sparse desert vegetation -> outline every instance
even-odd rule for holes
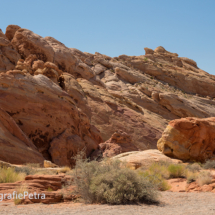
[[[193,164],[189,164],[186,166],[186,170],[187,169],[192,172],[197,172],[201,170],[202,169],[201,165],[203,164],[200,163],[191,163]]]
[[[62,195],[62,202],[65,199],[70,199],[70,201],[90,203],[118,205],[123,204],[152,203],[158,203],[161,201],[159,191],[165,191],[172,190],[172,184],[174,181],[179,179],[186,182],[188,188],[192,182],[196,182],[192,185],[199,189],[205,185],[209,185],[215,181],[209,170],[204,170],[203,168],[207,162],[205,164],[197,163],[174,163],[167,161],[152,162],[150,166],[135,169],[127,163],[114,158],[104,158],[99,161],[95,160],[91,161],[85,157],[84,150],[82,150],[73,158],[76,162],[76,164],[72,170],[70,167],[42,168],[36,166],[32,167],[28,165],[24,166],[3,168],[0,175],[1,183],[10,183],[22,180],[23,182],[26,175],[27,180],[35,180],[35,183],[39,183],[36,187],[44,184],[44,180],[51,180],[50,174],[55,178],[51,183],[46,185],[45,191],[54,198],[55,192],[51,192],[58,190],[60,195]],[[22,194],[29,189],[24,181],[21,185],[15,188],[17,194]],[[15,205],[19,204],[24,202],[19,198],[13,200]],[[57,189],[55,186],[58,177],[62,184]],[[183,192],[186,192],[186,187]],[[60,179],[62,176],[64,179]]]
[[[197,183],[200,185],[198,186],[202,186],[206,184],[210,184],[212,181],[212,177],[210,173],[211,172],[202,171],[202,173],[201,171],[197,177]]]
[[[23,198],[25,192],[28,192],[28,185],[25,183],[22,184],[16,188],[16,194],[14,200],[14,204],[17,205],[21,203],[22,202],[22,198]]]
[[[25,176],[26,176],[25,172],[16,172],[14,168],[13,167],[9,167],[7,168],[5,167],[0,169],[0,183],[12,183],[17,181],[21,181],[24,180]]]
[[[210,160],[206,161],[206,162],[203,166],[204,169],[215,169],[215,160]]]
[[[100,163],[96,161],[88,162],[87,159],[83,159],[83,155],[79,154],[76,157],[76,165],[74,171],[73,179],[73,183],[76,187],[75,192],[81,196],[86,202],[93,203],[125,204],[127,203],[150,202],[158,202],[158,194],[155,188],[155,184],[151,181],[149,177],[142,175],[138,174],[138,172],[130,169],[117,160],[113,160],[107,159]]]

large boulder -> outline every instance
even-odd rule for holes
[[[46,62],[44,65],[44,69],[43,67],[42,72],[40,68],[39,71],[41,71],[41,75],[42,74],[46,76],[51,80],[57,84],[58,84],[58,79],[60,74],[61,76],[62,71],[58,69],[58,68],[55,64],[50,62]],[[34,72],[37,73],[37,72],[38,71]],[[40,72],[38,73],[40,74]]]
[[[20,56],[16,50],[15,51],[10,41],[5,37],[3,33],[1,34],[0,35],[0,73],[3,72],[5,72],[11,69],[14,69],[17,62],[21,57]]]
[[[51,37],[46,37],[44,38],[53,49],[55,53],[54,62],[57,66],[58,64],[59,69],[65,72],[72,74],[76,76],[82,77],[88,79],[89,79],[95,76],[94,72],[91,69],[88,65],[84,63],[74,55],[78,52],[74,53],[74,50],[68,48],[62,43],[55,39]]]
[[[179,58],[186,63],[189,64],[194,67],[198,68],[197,65],[197,64],[194,60],[184,57]]]
[[[53,62],[57,65],[58,65],[59,69],[65,72],[72,73],[78,62],[77,59],[69,48],[68,49],[65,45],[54,38],[52,37],[45,37],[44,40],[51,46],[54,51],[55,55],[54,56]]]
[[[86,145],[86,143],[78,135],[74,135],[70,134],[67,130],[60,135],[52,140],[50,144],[51,146],[49,150],[50,153],[52,157],[53,162],[59,165],[60,166],[67,166],[74,165],[75,163],[74,158],[72,163],[68,158],[69,156],[70,158],[74,157],[79,151],[83,150]],[[90,138],[88,137],[90,141],[88,142],[87,143],[87,155],[89,156],[90,153],[98,147],[98,144]],[[90,142],[92,143],[93,147],[90,146]],[[86,138],[85,138],[86,140],[88,139]]]
[[[133,168],[131,169],[136,169],[141,167],[145,169],[149,168],[152,163],[157,162],[162,162],[160,161],[172,163],[176,164],[181,163],[183,162],[181,161],[176,159],[172,159],[166,156],[156,149],[149,149],[151,150],[139,151],[135,151],[123,153],[116,156],[111,159],[117,159],[121,161],[126,163],[128,167]]]
[[[70,48],[72,54],[83,61],[83,63],[88,56],[86,55],[88,54],[86,54],[79,50],[75,48]]]
[[[209,159],[215,159],[215,117],[207,118],[203,119],[188,117],[186,118],[178,119],[171,121],[163,133],[157,144],[158,149],[164,154],[170,157],[174,157],[182,160],[189,161],[198,161],[203,162]]]
[[[103,143],[99,144],[99,149],[94,153],[98,155],[102,154],[102,157],[113,157],[117,155],[126,152],[135,151],[139,150],[138,149],[132,142],[131,136],[127,134],[127,133],[120,130],[114,132],[110,139]]]
[[[21,28],[20,26],[16,25],[8,25],[6,29],[6,33],[5,34],[9,41],[10,39],[10,42],[13,38],[17,30]]]
[[[0,149],[1,147],[0,154],[0,160],[8,162],[14,164],[35,163],[42,163],[44,159],[42,155],[37,149],[30,139],[26,136],[13,119],[9,114],[4,111],[5,110],[0,109]],[[0,166],[6,166],[1,164],[0,164]]]
[[[21,56],[21,57],[25,59],[26,58],[30,55],[32,54],[36,55],[38,59],[44,61],[44,62],[48,61],[53,62],[54,60],[54,56],[55,54],[53,49],[45,39],[40,36],[29,30],[20,28],[20,29],[17,30],[11,42],[12,44],[19,53]]]

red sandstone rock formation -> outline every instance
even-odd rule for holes
[[[202,162],[208,159],[215,159],[215,117],[203,119],[194,118],[188,117],[189,118],[184,118],[171,121],[163,133],[157,144],[159,150],[163,152],[166,156],[175,157],[179,159],[185,160],[196,161],[200,161]]]
[[[131,138],[134,146],[139,150],[144,150],[150,148],[156,148],[157,141],[170,120],[185,117],[197,117],[202,118],[215,117],[215,101],[211,99],[214,97],[215,78],[197,67],[196,62],[190,59],[180,57],[175,53],[168,52],[162,47],[158,47],[154,50],[145,47],[145,55],[137,56],[129,56],[123,55],[113,58],[97,52],[93,54],[82,52],[76,49],[68,48],[62,43],[51,37],[43,38],[29,30],[11,25],[7,27],[6,34],[0,31],[0,72],[5,74],[0,74],[0,107],[9,113],[17,124],[32,141],[45,158],[53,161],[61,165],[71,165],[70,156],[75,154],[79,148],[85,146],[89,156],[100,142],[109,140],[115,131],[120,130],[127,133]],[[77,146],[77,139],[76,134],[82,139]],[[198,95],[204,96],[209,95],[210,97],[203,98]]]
[[[32,163],[42,163],[44,159],[30,139],[27,137],[15,122],[12,117],[9,116],[5,111],[0,108],[0,160],[3,160],[13,164]]]
[[[125,152],[136,151],[139,149],[132,143],[132,139],[131,138],[128,134],[124,132],[119,130],[120,131],[117,131],[112,135],[110,139],[103,143],[99,144],[99,148],[97,150],[94,154],[101,154],[103,158],[104,157],[112,157],[114,156]]]
[[[32,175],[26,176],[25,181],[21,181],[13,183],[5,183],[0,185],[0,190],[1,194],[9,194],[13,195],[13,193],[17,194],[18,190],[20,186],[24,186],[25,188],[22,193],[27,192],[27,196],[24,198],[22,198],[21,203],[24,204],[42,203],[47,204],[63,202],[77,198],[74,194],[72,194],[73,187],[69,185],[70,186],[67,186],[66,190],[62,190],[63,185],[67,185],[71,178],[70,176],[66,176],[63,174],[59,175]],[[3,202],[14,201],[13,199],[9,199],[5,198],[4,197]]]
[[[52,159],[52,153],[55,154],[55,160],[57,165],[69,165],[71,161],[71,157],[73,154],[73,147],[76,151],[79,146],[74,145],[70,140],[65,156],[60,156],[57,162],[56,153],[51,148],[51,140],[53,148],[53,139],[61,137],[63,133],[65,140],[72,138],[75,134],[83,143],[80,147],[80,150],[91,142],[94,146],[95,149],[99,143],[102,142],[101,138],[98,134],[94,134],[95,128],[90,124],[89,119],[81,110],[78,110],[73,99],[57,85],[48,78],[42,75],[31,76],[30,74],[26,74],[21,72],[11,71],[0,75],[0,106],[8,112],[26,135],[32,140],[34,144],[46,159]],[[60,141],[55,144],[60,145],[56,148],[60,150],[62,142]],[[88,153],[94,148],[89,146]]]

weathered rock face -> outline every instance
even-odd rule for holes
[[[10,194],[13,196],[14,191],[18,193],[18,191],[22,185],[22,193],[27,192],[25,198],[24,198],[20,196],[21,202],[21,204],[26,204],[41,203],[48,204],[70,201],[78,197],[71,193],[71,191],[75,188],[71,186],[68,186],[65,191],[64,189],[63,191],[62,186],[66,185],[71,180],[71,176],[66,176],[63,174],[59,175],[32,175],[26,176],[24,181],[21,181],[13,183],[3,183],[0,185],[0,189],[1,193],[6,195]],[[3,197],[3,202],[10,202],[14,201],[12,196],[12,199],[4,198]],[[48,189],[50,189],[53,191],[48,191]],[[16,194],[14,197],[15,198]]]
[[[171,121],[163,133],[157,144],[158,149],[166,155],[168,156],[177,158],[183,160],[196,161],[200,161],[202,162],[208,159],[215,159],[215,117],[210,118],[202,119],[188,117]]]
[[[20,26],[16,25],[9,25],[8,27],[7,25],[6,32],[5,34],[9,41],[11,41],[13,38],[17,30],[21,28]]]
[[[128,167],[135,169],[142,167],[147,169],[152,163],[162,161],[172,163],[178,164],[176,163],[182,163],[181,161],[176,159],[172,159],[166,156],[159,151],[155,149],[150,149],[152,150],[138,151],[128,152],[120,154],[112,158],[113,159],[119,159],[119,160],[127,163]]]
[[[98,142],[96,142],[91,138],[89,136],[85,136],[84,139],[81,139],[80,136],[73,134],[75,135],[70,134],[67,130],[60,135],[52,140],[50,144],[51,146],[49,150],[50,154],[51,154],[53,162],[59,165],[60,166],[70,166],[75,164],[75,161],[71,158],[75,156],[79,151],[83,150],[86,145],[87,150],[86,152],[87,156],[89,156],[93,150],[97,149],[98,145]]]
[[[0,29],[0,37],[1,37],[5,39],[7,39],[6,35],[3,33],[2,29]]]
[[[73,99],[78,107],[89,117],[91,117],[91,114],[90,107],[87,102],[87,97],[84,92],[81,86],[78,82],[74,76],[68,73],[63,73],[59,78],[60,85],[64,91],[65,90],[68,93],[71,98],[73,98]]]
[[[10,42],[2,32],[0,38],[0,73],[3,72],[5,72],[11,69],[14,69],[17,62],[20,58],[20,56],[16,50],[14,50],[14,49]]]
[[[132,139],[131,138],[128,134],[124,132],[119,130],[120,131],[117,131],[112,135],[110,139],[103,143],[99,144],[99,149],[92,154],[99,156],[101,153],[102,157],[112,157],[125,152],[136,151],[139,149],[132,143]]]
[[[9,116],[6,112],[1,109],[0,110],[0,160],[15,164],[32,163],[42,163],[44,159],[30,139],[28,138],[18,126],[15,122],[12,117]]]
[[[135,71],[123,69],[123,68],[116,67],[115,70],[116,74],[122,77],[122,79],[123,79],[129,82],[130,83],[135,84],[133,83],[144,82],[148,79],[145,76]]]
[[[70,48],[71,51],[73,55],[77,57],[79,59],[84,62],[87,57],[88,59],[88,55],[79,50],[75,48]]]
[[[64,91],[59,86],[43,75],[32,76],[29,74],[25,74],[21,71],[9,71],[5,74],[0,74],[0,106],[9,113],[19,126],[33,142],[46,159],[52,159],[52,153],[54,161],[58,159],[57,164],[64,164],[61,160],[65,161],[68,166],[71,162],[71,156],[78,146],[71,144],[75,144],[78,142],[68,141],[68,150],[64,153],[64,157],[56,157],[56,153],[49,148],[56,146],[59,150],[64,147],[64,142],[56,142],[54,138],[60,138],[64,134],[65,140],[70,140],[75,136],[81,140],[84,146],[88,147],[88,152],[90,155],[91,144],[95,149],[102,140],[95,128],[90,124],[89,119],[82,111],[78,110],[73,99]]]
[[[178,54],[166,51],[163,47],[159,46],[154,51],[148,48],[145,48],[145,55],[139,56],[130,57],[128,56],[122,55],[115,59],[122,61],[128,66],[155,77],[159,80],[166,82],[173,86],[178,88],[188,93],[198,94],[205,96],[215,97],[215,77],[202,70],[197,67],[197,63],[195,61],[185,57],[178,57]]]
[[[130,100],[125,98],[116,92],[114,91],[108,91],[104,88],[98,85],[94,85],[90,82],[84,79],[77,79],[82,88],[84,93],[87,97],[87,103],[90,108],[91,123],[101,132],[102,139],[105,141],[109,139],[114,132],[118,130],[122,130],[131,136],[132,140],[134,144],[138,149],[143,150],[147,149],[147,147],[156,148],[156,143],[160,136],[162,131],[163,123],[166,124],[165,120],[160,119],[159,123],[156,118],[157,116],[150,112],[145,111],[139,106],[135,103]],[[152,116],[156,120],[152,121]]]
[[[58,64],[59,69],[63,70],[65,72],[72,73],[73,71],[76,66],[77,62],[77,58],[73,55],[70,49],[68,48],[62,43],[51,37],[45,37],[44,40],[51,46],[54,51],[55,55],[53,61],[57,66]]]
[[[37,58],[45,62],[48,61],[53,62],[54,58],[54,51],[53,49],[45,39],[29,30],[25,29],[18,29],[15,34],[11,42],[13,46],[14,46],[21,56],[21,57],[25,59],[26,58],[31,54],[33,54],[37,56]]]
[[[97,149],[98,143],[106,141],[111,138],[114,132],[120,130],[127,133],[131,137],[133,145],[139,150],[143,150],[151,148],[157,148],[157,142],[169,121],[183,117],[215,117],[215,100],[213,100],[215,77],[199,69],[195,61],[187,58],[181,58],[175,53],[168,52],[162,47],[158,47],[154,50],[145,47],[146,54],[139,56],[129,56],[123,55],[113,58],[97,52],[93,54],[82,52],[73,48],[68,48],[62,43],[51,37],[43,38],[31,31],[14,26],[7,26],[6,35],[0,30],[0,71],[7,74],[0,77],[0,104],[3,109],[8,111],[18,125],[33,142],[46,159],[50,159],[58,165],[74,164],[69,158],[87,145],[87,155]],[[203,98],[206,94],[211,97]]]
[[[11,42],[21,56],[21,57],[25,59],[30,55],[35,55],[38,60],[42,60],[44,62],[48,61],[56,64],[60,70],[74,75],[88,79],[94,77],[94,73],[88,65],[77,59],[76,55],[77,51],[75,52],[71,49],[67,48],[64,44],[55,39],[51,37],[47,37],[43,38],[29,30],[20,28],[16,30],[10,38],[13,36],[13,38]],[[8,31],[8,35],[10,35],[9,30]],[[78,56],[81,57],[80,52]],[[12,31],[11,26],[9,29]]]

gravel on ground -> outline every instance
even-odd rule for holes
[[[135,215],[143,214],[148,215],[188,215],[192,214],[205,215],[215,215],[215,194],[210,192],[193,193],[189,193],[171,192],[166,191],[161,193],[160,199],[161,203],[157,205],[148,205],[144,204],[138,205],[103,205],[93,204],[73,203],[71,202],[67,203],[53,204],[47,205],[43,204],[21,205],[16,206],[12,203],[0,203],[0,215],[13,215],[17,214],[22,215],[59,215],[63,214],[90,215]]]

